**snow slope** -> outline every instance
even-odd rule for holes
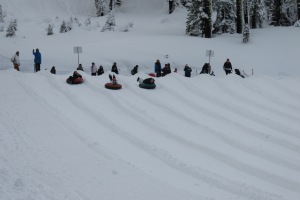
[[[300,82],[299,78],[258,76],[244,79],[234,75],[227,77],[210,77],[204,75],[188,79],[178,74],[172,74],[163,78],[156,79],[157,90],[144,90],[139,88],[136,81],[137,76],[117,76],[123,87],[121,91],[111,91],[104,88],[108,73],[100,77],[92,77],[88,74],[83,73],[85,81],[82,85],[69,85],[65,83],[66,75],[53,75],[46,71],[37,74],[27,73],[19,73],[13,70],[1,71],[0,77],[1,85],[9,85],[0,89],[1,101],[1,126],[0,155],[1,199],[18,199],[22,198],[37,199],[163,199],[278,199],[299,200],[300,174],[300,137],[299,133],[300,107],[300,94],[297,89]],[[141,71],[138,76],[146,77]]]

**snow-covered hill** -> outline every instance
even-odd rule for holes
[[[146,200],[159,199],[196,199],[253,199],[275,199],[297,200],[300,196],[300,137],[299,133],[300,107],[299,78],[258,76],[243,79],[235,75],[224,77],[212,77],[203,75],[189,79],[174,73],[163,78],[156,79],[157,87],[154,91],[139,89],[136,80],[137,76],[146,77],[142,72],[135,76],[119,75],[118,80],[124,87],[118,91],[110,91],[103,87],[108,80],[107,73],[99,77],[93,77],[83,72],[85,83],[81,85],[69,85],[65,83],[66,75],[53,75],[46,71],[37,74],[27,73],[19,73],[13,70],[7,70],[0,73],[1,94],[0,158],[1,198],[14,200],[23,198],[44,200],[53,199],[104,199],[142,199]]]
[[[4,23],[6,27],[10,19],[18,18],[18,30],[15,37],[5,38],[5,31],[0,33],[0,199],[11,200],[27,199],[38,200],[118,200],[122,199],[139,200],[230,200],[298,200],[300,196],[300,93],[298,88],[300,84],[300,73],[299,58],[300,46],[299,27],[268,27],[251,31],[251,41],[243,45],[241,34],[221,35],[211,39],[185,36],[186,9],[178,7],[172,15],[168,14],[165,0],[124,0],[123,6],[117,9],[115,32],[100,32],[107,17],[93,18],[93,0],[0,0],[2,7],[7,13]],[[146,78],[148,73],[153,71],[153,63],[159,58],[162,64],[171,63],[172,72],[176,66],[179,71],[162,78],[155,78],[157,85],[156,90],[144,90],[139,88],[136,81],[138,77]],[[77,68],[77,54],[73,53],[73,46],[82,46],[84,52],[79,56],[85,70],[83,74],[85,82],[81,85],[67,85],[64,80]],[[117,62],[120,73],[117,77],[123,88],[117,92],[104,89],[113,62]],[[62,20],[69,20],[70,16],[77,17],[82,24],[91,16],[91,25],[74,26],[71,32],[60,34],[58,30]],[[254,75],[244,79],[234,74],[226,76],[222,69],[225,58],[230,58],[234,67],[251,74],[253,69]],[[208,61],[205,50],[214,50],[214,56],[210,61],[216,76],[199,75],[202,65]],[[43,55],[42,72],[33,73],[33,56],[31,51],[38,47]],[[21,72],[14,71],[9,57],[20,50]],[[97,77],[90,76],[91,62],[104,66],[105,74]],[[192,78],[184,78],[182,68],[188,63],[193,69]],[[46,29],[49,24],[54,25],[54,36],[46,36]],[[138,75],[131,76],[129,72],[137,63],[140,67]],[[122,27],[130,22],[134,25],[127,32],[122,32]],[[59,75],[51,75],[48,70],[55,65]]]

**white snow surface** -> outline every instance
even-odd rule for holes
[[[168,15],[166,2],[157,0],[124,0],[124,7],[117,8],[115,32],[100,32],[107,17],[95,18],[92,0],[1,0],[0,4],[7,14],[5,25],[12,19],[18,18],[18,30],[15,37],[5,38],[5,31],[0,33],[0,200],[7,200],[155,200],[300,200],[300,65],[299,58],[300,46],[299,27],[267,27],[251,31],[251,40],[246,44],[242,44],[242,36],[238,34],[225,34],[209,39],[184,35],[186,12],[184,8],[177,8],[172,15]],[[179,72],[155,79],[157,86],[154,90],[145,90],[138,87],[137,77],[147,78],[157,58],[163,64],[170,63],[173,70],[176,66]],[[85,83],[78,85],[68,85],[65,80],[77,67],[77,54],[73,53],[73,46],[82,46],[83,52],[79,58],[86,72],[81,72]],[[93,23],[89,26],[73,27],[73,31],[63,34],[57,33],[62,19],[68,19],[75,16],[83,23],[89,15]],[[117,91],[105,89],[104,84],[108,82],[112,62],[117,62],[120,72],[116,77],[123,88]],[[234,67],[246,72],[250,76],[243,79],[235,74],[225,75],[222,68],[225,58],[230,58]],[[199,75],[202,65],[208,61],[205,50],[215,50],[210,63],[217,76]],[[33,74],[33,56],[31,51],[38,47],[43,55],[42,71]],[[21,72],[14,71],[9,60],[16,50],[20,51]],[[89,70],[92,62],[104,66],[105,75],[92,77]],[[184,77],[182,69],[188,63],[194,71],[191,78]],[[46,37],[46,29],[49,23],[55,25],[55,35]],[[136,63],[140,66],[138,74],[132,76],[129,72]],[[127,23],[134,23],[127,33],[119,30]],[[57,75],[49,74],[49,68],[54,65],[58,71]]]

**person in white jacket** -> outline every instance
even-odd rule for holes
[[[92,76],[96,76],[97,70],[97,68],[94,62],[93,61],[91,68],[91,74]]]
[[[17,51],[15,55],[11,58],[11,60],[13,63],[14,69],[17,69],[15,70],[20,71],[19,67],[20,67],[19,55],[19,51]]]

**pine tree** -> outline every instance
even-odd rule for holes
[[[211,27],[211,20],[209,16],[205,11],[206,9],[210,11],[211,11],[211,8],[207,8],[210,6],[208,1],[207,6],[206,8],[205,5],[205,0],[192,0],[191,4],[188,8],[188,13],[186,25],[186,34],[192,36],[212,37],[211,36],[211,29],[208,28]]]
[[[4,21],[4,17],[2,9],[2,5],[0,3],[0,23],[3,23]]]
[[[63,20],[60,28],[60,33],[64,33],[69,31],[68,30],[66,22]]]
[[[253,0],[251,3],[250,9],[250,13],[249,13],[251,17],[250,17],[251,19],[250,24],[251,28],[261,28],[263,27],[263,23],[265,19],[265,8],[262,0]]]
[[[298,17],[297,8],[297,4],[296,0],[284,0],[281,7],[281,12],[280,25],[283,26],[291,26],[297,21]]]
[[[17,19],[14,19],[12,22],[13,27],[16,32],[17,30]]]
[[[104,16],[105,9],[106,5],[106,0],[95,0],[95,4],[97,12],[97,14],[96,12],[97,17]]]
[[[116,25],[115,22],[115,13],[114,13],[115,11],[113,10],[109,12],[108,15],[107,20],[102,30],[102,32],[107,31],[114,31],[114,26]]]
[[[250,37],[250,28],[248,24],[244,24],[243,33],[243,42],[246,43],[249,41]]]
[[[236,0],[236,11],[237,21],[236,23],[237,33],[242,33],[243,29],[244,18],[243,17],[243,0]]]
[[[204,11],[207,15],[207,18],[204,19],[204,25],[205,23],[204,28],[205,26],[204,30],[205,38],[211,38],[212,36],[212,0],[204,0],[204,7],[205,5]]]
[[[50,24],[49,23],[47,31],[47,35],[53,35],[54,34],[53,30],[53,26]]]
[[[15,36],[15,32],[16,30],[14,26],[14,21],[10,21],[10,22],[7,29],[6,33],[6,37],[10,37]]]
[[[296,0],[274,0],[274,3],[272,9],[272,17],[270,25],[279,26],[290,26],[294,24],[297,20],[297,4]]]
[[[84,24],[85,26],[89,26],[91,23],[91,19],[89,17],[85,20]]]
[[[297,6],[298,16],[298,20],[300,20],[300,0],[297,0]]]
[[[273,0],[264,0],[264,2],[266,13],[266,20],[269,21],[271,20],[272,16],[272,12]]]
[[[217,17],[215,22],[213,26],[214,28],[213,33],[221,34],[224,33],[231,33],[231,34],[235,33],[236,28],[235,27],[235,12],[234,7],[233,0],[219,0],[216,5],[217,5]]]

